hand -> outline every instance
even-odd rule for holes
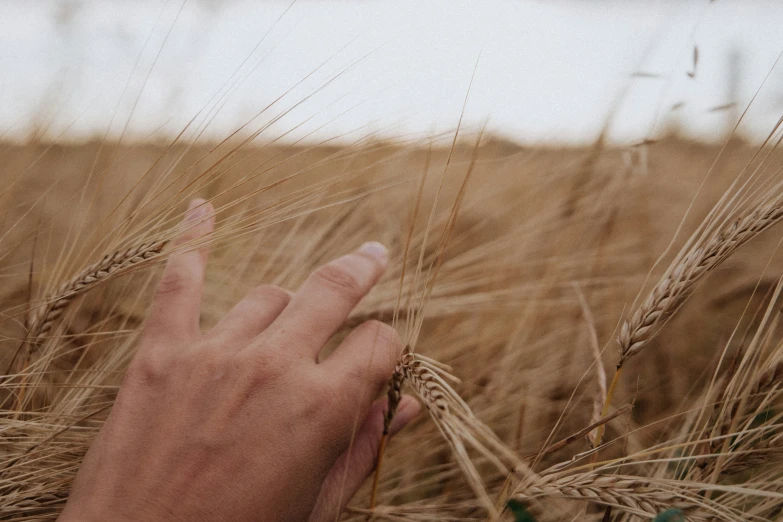
[[[373,469],[382,430],[385,400],[372,402],[390,376],[402,346],[393,328],[372,320],[355,329],[325,361],[316,362],[320,350],[385,270],[388,256],[381,244],[371,243],[314,271],[295,295],[274,286],[257,286],[211,330],[202,334],[199,327],[200,305],[207,253],[194,251],[172,255],[161,279],[136,355],[127,372],[112,411],[80,467],[61,521],[259,521],[286,520],[333,521]],[[213,209],[203,199],[192,202],[178,243],[190,242],[213,230]],[[404,397],[390,430],[397,432],[420,411],[417,401]]]

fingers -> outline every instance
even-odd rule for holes
[[[291,300],[288,305],[268,330],[270,337],[274,340],[284,337],[290,342],[290,336],[295,333],[296,337],[296,345],[291,347],[302,351],[303,355],[315,358],[320,350],[334,333],[344,322],[351,311],[377,281],[385,270],[388,262],[388,255],[385,247],[378,243],[373,242],[364,244],[359,250],[331,262],[319,268],[310,276]]]
[[[223,317],[213,330],[220,335],[227,337],[236,342],[235,346],[243,346],[267,328],[279,315],[285,308],[293,296],[292,292],[273,285],[261,285],[251,290],[244,299],[237,304],[227,315]]]
[[[388,381],[394,370],[395,364],[402,350],[402,343],[395,329],[389,325],[378,321],[367,321],[355,329],[322,364],[324,368],[343,389],[349,391],[348,396],[354,397],[359,401],[351,405],[352,410],[363,411],[377,395],[379,391]]]
[[[201,297],[208,253],[205,248],[174,253],[169,259],[157,287],[144,333],[151,336],[175,337],[179,338],[198,335],[201,304]],[[181,227],[181,231],[172,244],[173,248],[184,248],[211,232],[214,227],[214,208],[203,199],[195,199],[190,204]]]
[[[352,444],[337,460],[325,479],[314,508],[308,522],[333,522],[375,468],[378,450],[383,432],[383,424],[386,399],[381,399],[373,404],[364,422],[357,432]],[[410,396],[403,396],[395,416],[390,426],[390,435],[397,433],[420,412],[420,404]]]

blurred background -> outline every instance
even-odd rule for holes
[[[765,135],[783,110],[783,68],[774,66],[783,47],[783,3],[771,1],[725,0],[619,2],[464,1],[278,1],[152,0],[48,1],[4,0],[0,5],[0,136],[4,140],[144,139],[175,136],[192,119],[208,139],[223,138],[272,103],[273,107],[250,124],[255,130],[278,117],[264,133],[267,140],[285,133],[284,140],[341,140],[354,133],[390,136],[437,133],[455,128],[474,70],[475,77],[465,111],[465,124],[488,124],[490,131],[520,143],[582,144],[592,142],[603,130],[614,143],[631,144],[673,133],[708,142],[723,140],[760,89],[739,134],[755,140]]]

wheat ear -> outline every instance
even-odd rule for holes
[[[22,343],[10,363],[8,373],[10,373],[21,351],[25,349],[21,365],[23,369],[27,367],[32,351],[38,348],[45,337],[51,330],[55,322],[63,313],[68,306],[76,297],[105,280],[111,276],[149,259],[160,253],[169,241],[167,239],[143,243],[108,255],[99,261],[88,266],[61,285],[45,300],[45,304],[38,310],[34,309],[29,313],[27,343]],[[24,398],[25,381],[28,375],[23,375],[19,394],[16,400],[18,413],[21,409]]]
[[[446,366],[434,360],[406,350],[398,361],[389,391],[390,403],[389,411],[393,409],[399,400],[402,384],[407,381],[425,405],[440,432],[451,448],[464,476],[480,502],[491,515],[497,515],[495,506],[487,493],[483,480],[473,463],[467,451],[468,446],[472,447],[501,473],[505,475],[511,473],[533,482],[537,478],[524,462],[499,439],[489,428],[476,418],[470,408],[450,385],[448,381],[459,382],[456,378],[449,374]]]
[[[698,491],[694,489],[658,484],[647,479],[631,476],[605,475],[588,472],[556,478],[544,477],[537,482],[524,487],[524,493],[515,494],[515,498],[525,501],[533,498],[554,497],[593,502],[638,516],[650,519],[667,509],[676,508],[683,510],[689,520],[697,521],[716,520],[738,520],[731,513],[727,513],[697,495]]]
[[[73,300],[79,295],[111,276],[132,266],[149,259],[160,253],[169,241],[167,239],[143,243],[108,255],[99,261],[85,268],[62,285],[46,300],[46,304],[39,310],[32,312],[29,321],[29,333],[28,338],[33,345],[37,345],[40,340],[50,332],[54,323]]]
[[[677,309],[692,292],[697,282],[718,266],[741,246],[755,236],[779,222],[783,216],[783,198],[778,197],[771,201],[765,201],[749,214],[735,219],[701,245],[696,244],[670,267],[643,303],[630,318],[624,322],[619,334],[620,356],[618,366],[622,366],[627,360],[641,351],[658,330],[656,326]]]
[[[745,243],[780,221],[783,216],[783,194],[772,197],[761,197],[754,206],[752,211],[727,223],[716,233],[701,236],[690,242],[670,266],[639,308],[622,325],[618,338],[620,357],[601,413],[604,417],[608,412],[624,365],[630,358],[640,353],[658,332],[663,321],[668,320],[692,293],[697,283],[718,266]],[[602,426],[596,436],[596,446],[600,445],[604,430]],[[705,231],[710,224],[705,224],[701,230]]]

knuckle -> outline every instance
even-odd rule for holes
[[[166,338],[171,333],[167,319],[163,314],[157,313],[151,313],[144,319],[142,334],[142,344],[153,342],[162,338]]]
[[[188,352],[180,357],[179,365],[197,379],[221,376],[225,373],[230,360],[222,350],[212,347],[208,347]]]
[[[400,345],[401,341],[395,328],[388,324],[378,320],[373,319],[363,323],[362,327],[367,329],[367,334],[376,344],[380,345],[384,348],[392,349]]]
[[[368,370],[364,380],[372,389],[377,390],[381,389],[385,383],[387,383],[392,376],[394,369],[394,361],[386,356],[379,354],[376,356]]]
[[[164,364],[162,362],[149,357],[136,357],[129,366],[126,371],[125,377],[125,381],[133,385],[137,385],[146,386],[154,384],[160,381],[165,374]]]
[[[175,295],[187,291],[195,285],[199,284],[199,277],[195,270],[189,268],[184,266],[179,266],[165,271],[158,284],[156,290],[156,295],[161,296]]]
[[[335,382],[329,382],[325,383],[321,386],[311,384],[310,391],[311,396],[315,396],[319,397],[314,409],[313,414],[315,418],[319,418],[323,422],[329,424],[342,425],[346,418],[354,408],[355,400],[351,400],[352,396],[349,389],[338,380]]]
[[[363,335],[370,349],[366,350],[367,358],[367,364],[359,367],[353,371],[349,378],[360,378],[364,382],[373,385],[380,385],[388,379],[393,371],[395,362],[402,344],[397,332],[391,325],[372,319],[361,326],[365,329]]]
[[[332,262],[318,268],[313,275],[319,284],[329,287],[337,292],[350,298],[355,298],[361,296],[364,290],[359,280],[345,264],[341,262]]]
[[[291,298],[290,293],[282,288],[274,285],[265,284],[256,287],[251,290],[251,298],[256,301],[263,303],[275,305],[278,308],[284,308],[289,302]]]
[[[371,383],[375,381],[375,372],[366,364],[356,361],[343,369],[335,380],[335,385],[336,389],[341,391],[350,390],[357,394],[363,393]]]
[[[302,399],[302,413],[312,424],[316,429],[325,433],[330,433],[329,437],[324,438],[321,442],[324,450],[334,458],[344,452],[350,440],[355,424],[356,409],[355,402],[347,401],[345,395],[339,391],[330,387],[319,390],[318,400],[312,400],[312,396]]]
[[[239,365],[240,363],[252,387],[256,387],[267,386],[283,379],[289,372],[293,362],[288,358],[281,355],[276,350],[256,347],[247,354],[240,358]]]

